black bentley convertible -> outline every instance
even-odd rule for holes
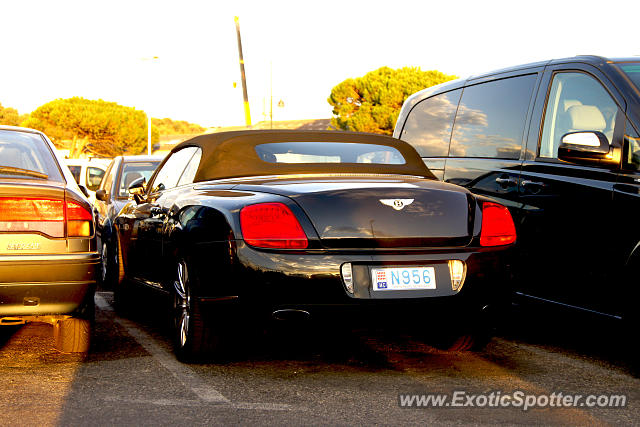
[[[379,135],[345,132],[245,131],[202,135],[177,145],[164,160],[147,183],[140,179],[129,187],[134,199],[125,206],[117,219],[120,276],[115,289],[116,306],[137,307],[149,301],[131,289],[153,288],[171,297],[177,357],[184,359],[221,350],[228,336],[238,335],[240,326],[261,326],[266,319],[349,319],[345,325],[355,322],[383,325],[395,320],[418,322],[427,333],[449,328],[465,338],[458,342],[459,349],[467,348],[481,321],[507,297],[505,256],[516,238],[513,222],[506,208],[494,201],[474,195],[462,187],[437,181],[411,146],[399,140]]]

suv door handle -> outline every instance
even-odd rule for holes
[[[517,179],[510,177],[499,177],[495,179],[495,182],[499,184],[504,187],[517,185],[518,182]]]
[[[527,187],[528,186],[542,188],[546,187],[546,184],[543,182],[539,182],[528,180],[522,180],[521,183],[523,187]]]

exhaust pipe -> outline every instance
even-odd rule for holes
[[[284,321],[305,321],[309,320],[311,316],[309,312],[304,310],[294,309],[282,309],[273,311],[272,316],[275,320]]]

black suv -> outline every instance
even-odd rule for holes
[[[590,55],[519,66],[436,86],[414,94],[404,103],[393,135],[412,144],[432,171],[442,180],[464,186],[474,192],[492,197],[509,207],[517,227],[516,294],[521,297],[560,304],[617,318],[638,318],[636,306],[640,292],[634,275],[640,266],[640,228],[638,222],[640,197],[640,58],[609,59]]]

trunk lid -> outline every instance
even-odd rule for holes
[[[305,212],[314,226],[324,247],[333,248],[383,248],[406,247],[459,247],[468,245],[472,239],[473,221],[471,212],[475,212],[475,202],[469,192],[460,187],[435,181],[408,178],[383,180],[338,180],[281,182],[255,187],[241,186],[247,189],[277,193],[293,199]]]

